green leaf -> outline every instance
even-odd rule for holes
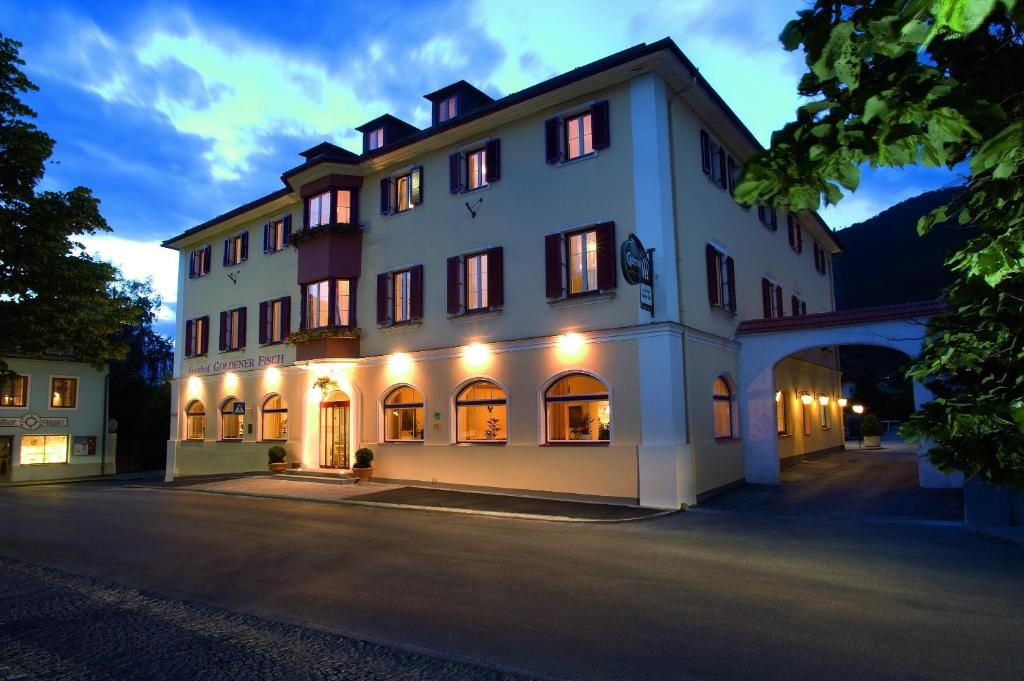
[[[874,118],[884,113],[888,110],[888,104],[882,99],[880,95],[873,95],[866,101],[864,109],[863,120],[867,124]]]

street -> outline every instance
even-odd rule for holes
[[[434,655],[549,678],[628,679],[849,678],[1015,679],[1024,677],[1019,633],[1024,627],[1024,548],[983,537],[951,523],[859,522],[842,518],[798,518],[709,507],[651,520],[619,524],[567,524],[204,494],[118,481],[0,489],[0,556],[94,577],[164,598],[177,599]]]

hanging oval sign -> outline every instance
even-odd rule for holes
[[[651,278],[650,265],[650,256],[639,239],[635,234],[631,234],[621,245],[620,252],[621,271],[626,281],[631,285],[636,285],[640,283],[649,283]]]

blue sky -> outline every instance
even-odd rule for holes
[[[353,127],[387,111],[420,126],[430,123],[428,104],[422,95],[463,77],[496,98],[635,44],[671,36],[765,145],[772,131],[788,121],[799,101],[794,89],[802,69],[801,54],[784,52],[776,40],[782,25],[805,5],[801,0],[754,3],[748,0],[604,1],[475,0],[464,2],[296,2],[140,3],[20,1],[0,0],[0,24],[5,34],[22,42],[27,74],[41,89],[27,98],[39,115],[37,123],[57,140],[54,162],[48,169],[42,189],[65,189],[84,184],[95,191],[114,233],[86,241],[91,252],[120,266],[130,278],[152,277],[165,302],[160,330],[171,333],[176,283],[176,258],[158,242],[213,216],[281,187],[280,172],[299,163],[297,153],[325,139],[357,151],[362,146]],[[950,182],[951,175],[939,169],[866,171],[861,190],[822,215],[836,229],[860,221],[905,198]]]

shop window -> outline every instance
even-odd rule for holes
[[[504,390],[492,382],[485,380],[478,380],[465,387],[456,397],[456,423],[457,441],[461,443],[504,443],[507,439],[507,402]]]
[[[390,392],[384,402],[385,434],[385,440],[391,442],[422,442],[424,438],[424,402],[423,395],[417,390],[410,386],[399,386]]]
[[[265,399],[262,406],[262,434],[263,440],[274,441],[286,441],[288,436],[288,412],[286,403],[280,395],[274,394]]]
[[[579,442],[610,442],[610,404],[607,386],[597,378],[586,374],[578,373],[566,376],[558,380],[547,389],[544,396],[546,420],[546,441],[550,443]]]
[[[734,438],[732,407],[732,392],[728,383],[722,376],[715,379],[713,390],[714,432],[715,439],[730,439]]]
[[[222,440],[241,440],[243,435],[244,412],[241,413],[237,410],[245,406],[243,403],[232,397],[224,401],[221,408]]]
[[[51,394],[50,407],[54,409],[59,409],[63,408],[72,409],[77,407],[78,378],[73,377],[53,377],[51,380]]]
[[[0,382],[0,407],[26,407],[28,403],[28,397],[29,377],[24,375],[17,375]]]
[[[68,463],[68,435],[23,435],[21,439],[20,452],[20,465],[30,465]]]
[[[198,400],[194,400],[187,405],[186,410],[186,439],[191,440],[205,440],[205,409],[203,403]]]

